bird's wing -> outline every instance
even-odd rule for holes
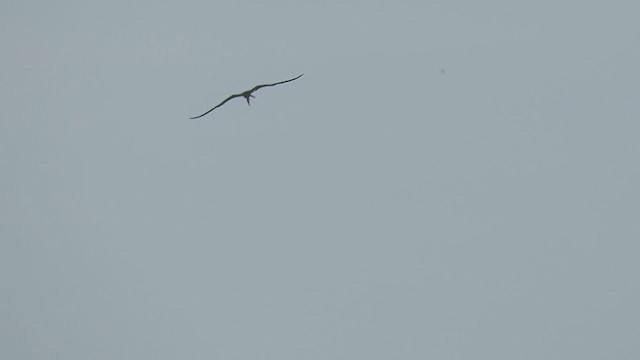
[[[263,87],[269,87],[285,83],[293,81],[303,76],[305,74],[302,74],[294,78],[287,80],[269,84],[263,84],[255,86],[252,90],[251,88],[251,92],[253,92]]]
[[[204,113],[200,115],[195,117],[191,117],[190,119],[197,119],[206,115],[217,108],[223,105],[230,100],[236,97],[242,96],[242,94],[233,94],[214,107]]]

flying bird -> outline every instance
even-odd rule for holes
[[[304,74],[303,74],[291,79],[274,83],[257,85],[251,89],[238,94],[234,94],[230,96],[214,107],[202,114],[198,116],[192,117],[189,119],[197,119],[206,115],[217,108],[222,106],[230,100],[234,98],[240,97],[244,97],[250,106],[250,98],[255,98],[252,94],[259,89],[265,87],[271,87],[277,85],[282,84],[293,81],[303,76]]]

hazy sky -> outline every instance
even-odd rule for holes
[[[31,1],[3,0],[0,11],[0,359],[218,359],[222,360],[555,359],[636,359],[640,358],[640,35],[638,1],[563,0],[559,1],[454,0],[420,1]],[[258,91],[250,107],[239,98],[199,120],[189,120],[233,93],[261,83],[284,80],[304,72],[305,76],[291,83]]]

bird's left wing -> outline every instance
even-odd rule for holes
[[[214,107],[202,114],[201,115],[189,118],[190,119],[197,119],[206,115],[217,108],[223,105],[230,100],[236,97],[238,97],[242,95],[240,94],[235,94],[230,96]]]

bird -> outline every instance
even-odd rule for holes
[[[241,97],[245,98],[250,107],[250,98],[256,98],[252,94],[261,88],[266,87],[270,87],[281,84],[287,83],[295,80],[303,76],[304,74],[299,75],[299,76],[283,81],[273,83],[257,85],[251,89],[247,90],[243,92],[231,95],[214,107],[202,114],[194,117],[190,117],[189,119],[197,119],[202,117],[206,115],[212,111],[220,107],[226,103],[230,100],[234,98]]]

